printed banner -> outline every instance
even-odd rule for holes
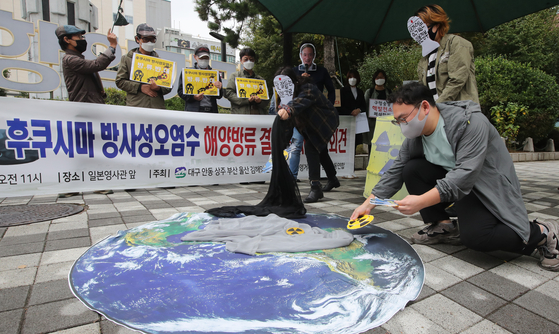
[[[28,99],[0,98],[2,106],[0,113],[0,192],[14,196],[22,196],[108,189],[126,189],[265,181],[269,181],[270,174],[261,173],[271,153],[271,133],[274,116],[266,115],[237,115],[184,112],[62,101],[51,101]],[[352,116],[342,116],[338,129],[331,139],[328,148],[339,176],[352,175],[354,168],[354,143],[355,125]],[[299,168],[299,177],[303,179],[309,175],[304,153]]]
[[[154,79],[157,85],[162,87],[171,88],[175,78],[175,62],[162,59],[137,53],[134,53],[130,74],[130,80],[145,83],[149,83],[150,79]]]
[[[248,78],[240,78],[235,78],[236,82],[237,96],[240,98],[249,98],[255,95],[259,96],[263,100],[269,100],[267,85],[265,80]]]
[[[219,81],[219,75],[218,71],[214,70],[186,69],[184,69],[182,79],[183,77],[183,93],[187,95],[192,95],[203,94],[207,96],[219,96],[219,89],[214,86],[214,82]]]
[[[369,104],[369,118],[374,118],[389,115],[393,115],[392,106],[392,104],[387,102],[384,100],[370,99]]]

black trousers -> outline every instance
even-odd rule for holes
[[[327,147],[320,153],[309,140],[305,140],[304,146],[305,148],[305,156],[306,154],[309,170],[309,180],[320,180],[320,166],[322,165],[329,180],[335,180],[337,172],[336,171],[333,163],[328,153],[328,149]]]
[[[490,251],[500,250],[530,255],[545,236],[541,231],[539,225],[533,222],[527,222],[530,226],[530,237],[526,245],[520,236],[490,212],[472,190],[469,194],[454,204],[458,216],[461,242],[466,246],[472,249],[485,252]],[[413,195],[421,195],[435,187],[437,180],[444,178],[447,172],[443,167],[433,164],[424,159],[412,159],[405,166],[403,172],[404,181],[409,193]],[[429,223],[450,219],[445,209],[451,203],[441,203],[419,210],[424,222]]]

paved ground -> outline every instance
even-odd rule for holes
[[[268,185],[253,184],[247,185],[234,184],[230,185],[178,188],[174,189],[143,189],[131,192],[118,191],[110,195],[87,193],[77,197],[59,199],[55,196],[15,197],[0,198],[1,205],[52,203],[82,203],[88,206],[87,211],[73,216],[46,222],[0,229],[0,333],[62,333],[66,334],[129,333],[134,332],[110,322],[87,308],[73,296],[68,287],[67,276],[73,262],[90,246],[106,236],[147,222],[167,218],[176,212],[200,212],[220,205],[256,204],[265,196]],[[559,333],[559,274],[542,270],[537,265],[536,259],[503,252],[481,253],[458,246],[428,246],[414,245],[426,265],[426,283],[419,298],[381,327],[370,330],[366,334],[394,333]],[[559,161],[519,163],[515,164],[522,186],[522,190],[530,218],[538,217],[555,219],[559,218]],[[363,202],[362,191],[365,180],[365,171],[357,171],[358,179],[341,180],[343,186],[326,195],[326,199],[306,207],[310,213],[334,213],[348,217],[356,206]],[[388,207],[385,211],[375,210],[375,224],[408,238],[422,225],[417,216],[407,217]],[[301,193],[306,195],[309,187],[301,183]]]

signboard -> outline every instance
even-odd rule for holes
[[[214,86],[214,82],[218,81],[219,71],[213,70],[188,69],[184,69],[182,79],[183,77],[183,93],[187,95],[192,95],[203,94],[207,96],[219,96],[219,89]]]
[[[246,78],[242,78],[236,77],[236,84],[237,96],[240,98],[249,98],[252,96],[258,96],[263,100],[267,100],[269,99],[268,95],[268,91],[266,81],[261,79]]]
[[[174,81],[175,71],[175,62],[174,62],[159,58],[136,53],[134,53],[130,73],[130,80],[139,82],[148,83],[153,79],[157,85],[162,87],[171,88]]]
[[[131,107],[62,101],[51,101],[2,97],[0,116],[0,192],[12,196],[22,196],[108,189],[125,189],[265,181],[269,181],[270,174],[261,173],[272,150],[271,134],[274,115],[240,115],[182,112]],[[338,127],[327,146],[338,176],[351,175],[354,169],[354,153],[355,123],[352,116],[342,116]],[[305,153],[301,157],[299,177],[304,179],[309,174]]]
[[[393,115],[392,104],[384,100],[370,99],[369,102],[369,110],[368,114],[369,118],[374,118],[382,116],[391,115]]]

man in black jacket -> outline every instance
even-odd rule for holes
[[[214,113],[218,113],[217,100],[223,98],[223,91],[222,87],[221,76],[218,76],[218,81],[214,82],[215,87],[219,89],[219,96],[206,96],[202,93],[193,95],[184,94],[183,89],[183,80],[182,75],[182,71],[179,77],[178,94],[182,99],[186,101],[185,111],[203,112]],[[195,61],[193,69],[211,70],[213,69],[209,66],[210,54],[207,46],[199,46],[195,51],[194,57]]]

